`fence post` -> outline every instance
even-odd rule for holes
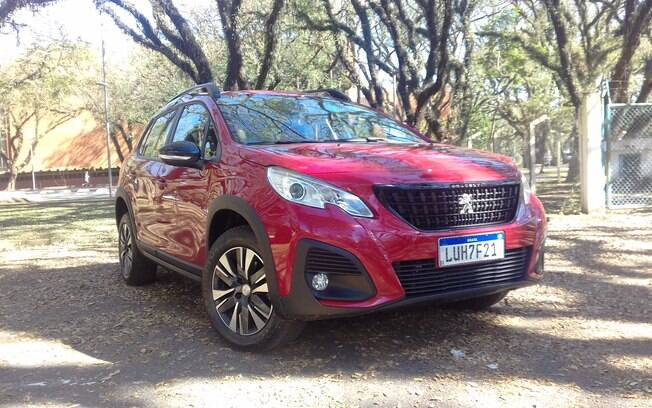
[[[605,179],[602,155],[602,125],[604,118],[602,110],[603,106],[602,99],[599,92],[595,91],[583,95],[581,104],[579,121],[580,155],[580,175],[581,205],[583,213],[590,213],[605,209]]]

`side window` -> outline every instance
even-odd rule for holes
[[[158,150],[164,145],[168,131],[175,113],[175,111],[172,111],[158,118],[152,125],[141,146],[140,151],[141,155],[148,158],[158,158]]]
[[[206,141],[204,147],[204,159],[210,160],[216,158],[220,156],[220,150],[219,143],[216,130],[210,121],[208,129],[206,136]]]
[[[185,107],[180,117],[173,137],[171,142],[184,141],[188,141],[194,143],[201,149],[204,135],[207,127],[210,124],[209,113],[201,104],[192,104]]]

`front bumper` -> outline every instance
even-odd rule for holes
[[[380,212],[373,220],[352,217],[338,208],[330,206],[325,209],[317,209],[280,201],[266,208],[275,208],[274,215],[263,214],[262,218],[270,241],[276,274],[278,293],[275,305],[284,317],[299,320],[312,320],[343,316],[357,315],[421,303],[443,303],[481,296],[531,285],[541,280],[543,269],[543,244],[546,232],[545,214],[539,200],[533,196],[528,206],[520,205],[514,221],[508,224],[433,232],[419,232],[388,212]],[[507,282],[492,283],[472,288],[459,288],[443,293],[407,296],[394,267],[396,262],[422,260],[436,260],[438,239],[443,237],[486,233],[500,231],[505,233],[505,251],[528,248],[528,258],[521,278]],[[338,281],[342,287],[351,282],[353,296],[323,296],[309,287],[310,275],[305,270],[307,249],[315,245],[340,250],[343,255],[349,254],[353,264],[360,266],[361,273],[357,278],[345,277]],[[279,216],[278,207],[283,206],[283,216]]]

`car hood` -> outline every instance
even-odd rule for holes
[[[508,157],[480,151],[439,144],[346,143],[303,143],[288,145],[259,145],[242,147],[241,154],[243,158],[265,166],[279,166],[321,179],[339,184],[404,184],[441,182],[450,183],[462,183],[513,180],[520,181],[520,175],[512,160]]]

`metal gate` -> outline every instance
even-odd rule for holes
[[[630,104],[610,103],[608,91],[605,98],[605,124],[604,131],[606,146],[606,169],[607,173],[606,204],[608,208],[629,208],[652,207],[652,104]]]

